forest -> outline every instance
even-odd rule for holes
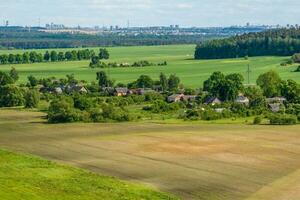
[[[28,29],[15,27],[16,28],[0,28],[0,49],[38,49],[61,48],[71,48],[88,47],[111,46],[124,46],[159,45],[182,44],[195,44],[208,39],[216,38],[216,36],[188,35],[151,35],[147,34],[131,35],[120,35],[111,33],[111,34],[92,35],[84,34],[58,33],[56,34],[43,32],[38,30],[37,28],[33,28],[29,31]]]
[[[243,34],[243,35],[231,37],[226,39],[214,40],[203,42],[196,47],[195,55],[195,59],[210,59],[233,58],[251,56],[289,56],[300,52],[300,28],[291,28],[287,29],[270,30],[263,32]]]

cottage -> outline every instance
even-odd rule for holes
[[[226,108],[218,108],[214,109],[215,111],[215,112],[219,113],[223,113],[225,109]]]
[[[53,89],[53,93],[58,94],[62,94],[63,93],[63,89],[60,87],[56,87]]]
[[[267,103],[284,103],[287,99],[284,97],[274,97],[272,98],[268,98],[266,99]]]
[[[72,93],[76,92],[81,93],[88,93],[88,91],[84,86],[78,85],[70,85],[68,86],[67,86],[66,90],[68,93]]]
[[[198,98],[197,97],[196,95],[184,95],[182,98],[182,100],[187,101],[194,101]]]
[[[128,92],[128,88],[115,88],[115,96],[119,96],[119,97],[123,96],[127,96]]]
[[[242,95],[238,96],[238,97],[235,101],[236,103],[243,104],[248,106],[250,101],[249,100],[248,98]]]
[[[280,103],[271,103],[273,104],[268,104],[269,107],[271,111],[275,113],[279,112],[282,106],[282,104]]]
[[[222,104],[222,101],[216,97],[212,97],[212,98],[207,99],[205,103],[205,104],[214,106],[215,105]]]
[[[183,94],[174,94],[168,97],[168,102],[171,102],[169,103],[173,102],[177,102],[181,101],[184,96]]]

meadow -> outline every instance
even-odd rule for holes
[[[31,111],[10,109],[0,109],[0,148],[32,154],[64,164],[71,165],[106,175],[117,177],[135,183],[140,183],[162,191],[169,192],[182,198],[188,200],[298,200],[300,195],[300,148],[299,125],[291,126],[276,126],[262,125],[258,126],[242,124],[196,124],[192,123],[170,124],[151,123],[85,124],[81,123],[71,124],[47,124],[43,118],[45,114]],[[7,165],[5,177],[20,177],[14,173],[18,168],[11,169]],[[43,176],[50,176],[55,175],[57,171],[53,170]],[[5,162],[6,158],[1,152],[0,162]],[[4,195],[5,188],[1,184],[0,195]],[[38,174],[44,168],[38,167]],[[62,176],[70,174],[64,171]]]
[[[96,199],[101,200],[105,199],[114,200],[125,200],[129,199],[136,200],[145,199],[152,200],[154,199],[159,200],[163,199],[167,200],[174,199],[178,199],[153,190],[149,188],[138,185],[120,181],[114,178],[99,175],[72,167],[61,165],[36,157],[22,154],[18,154],[3,150],[0,149],[0,198],[4,200],[14,200],[18,199],[27,200],[75,200],[73,199],[87,200]]]
[[[128,47],[116,47],[108,48],[111,56],[109,62],[126,63],[132,63],[136,61],[147,60],[155,63],[159,63],[165,61],[169,62],[167,66],[158,66],[138,68],[120,68],[104,69],[117,83],[127,83],[136,80],[141,74],[145,74],[157,79],[161,72],[165,73],[168,75],[173,73],[180,77],[183,84],[187,87],[197,88],[202,86],[203,82],[215,71],[221,71],[225,73],[241,73],[245,78],[245,83],[247,83],[247,67],[249,63],[251,69],[250,78],[251,84],[254,84],[259,75],[269,70],[277,70],[283,79],[292,79],[300,82],[300,77],[297,73],[293,72],[297,66],[295,65],[284,67],[280,66],[281,63],[288,59],[288,57],[253,57],[246,60],[243,58],[214,60],[193,60],[195,45],[170,45],[168,46],[150,46]],[[33,75],[37,77],[56,77],[61,78],[68,74],[74,74],[77,79],[84,80],[90,82],[96,80],[96,72],[102,69],[92,69],[88,67],[89,61],[84,61],[61,62],[51,63],[44,63],[13,65],[0,65],[0,70],[7,71],[13,66],[20,72],[20,82],[25,83],[29,75]],[[0,54],[7,53],[22,53],[22,50],[0,50]],[[57,51],[65,51],[68,49],[60,49]],[[46,50],[35,50],[43,52]],[[92,48],[97,51],[99,48]]]

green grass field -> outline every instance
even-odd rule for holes
[[[298,200],[300,196],[300,142],[299,131],[300,125],[290,126],[273,126],[263,125],[259,126],[240,124],[195,124],[186,122],[181,124],[133,123],[109,124],[46,124],[43,118],[44,113],[15,110],[0,109],[0,148],[34,154],[50,160],[83,168],[98,173],[119,178],[136,183],[141,183],[178,196],[187,200]],[[88,177],[96,177],[80,171],[51,164],[55,169],[36,167],[32,164],[28,164],[28,160],[38,164],[46,162],[20,156],[0,153],[0,197],[8,192],[18,195],[23,192],[42,192],[49,195],[57,180],[59,186],[53,195],[62,193],[66,195],[75,190],[80,194],[94,195],[92,191],[96,188],[101,189],[93,180],[91,185]],[[13,187],[9,187],[20,178],[21,182]],[[32,183],[28,189],[19,189]],[[75,179],[68,179],[75,172]],[[77,199],[94,199],[89,196],[82,198]],[[75,199],[67,195],[65,199]],[[2,162],[10,164],[3,166]],[[44,178],[49,181],[43,183]],[[33,181],[31,177],[36,177]]]
[[[144,199],[152,200],[155,199],[159,200],[164,199],[168,200],[172,199],[176,199],[165,194],[157,192],[145,187],[123,182],[113,178],[98,175],[78,169],[53,163],[39,158],[26,155],[17,154],[2,150],[0,150],[0,199],[7,200],[14,200],[18,199],[27,200],[53,200],[57,199],[62,200],[72,200],[76,199],[85,200],[97,199],[100,200],[123,200],[133,199],[137,200]]]
[[[168,61],[168,66],[137,68],[116,68],[110,69],[109,75],[117,82],[127,83],[135,80],[142,74],[146,74],[156,79],[157,79],[161,71],[167,74],[176,73],[181,79],[183,84],[188,87],[201,87],[204,80],[206,80],[213,71],[221,71],[225,73],[241,73],[246,79],[247,75],[247,65],[250,64],[251,68],[251,83],[254,83],[258,76],[262,73],[272,69],[278,71],[283,79],[293,79],[300,82],[300,77],[298,73],[293,72],[297,66],[283,67],[279,64],[289,57],[257,57],[249,58],[249,60],[239,59],[204,60],[193,60],[195,45],[171,45],[169,46],[125,47],[118,47],[108,48],[111,55],[109,62],[119,62],[117,63],[127,62],[132,63],[136,61],[145,60],[157,63],[164,61]],[[40,63],[35,64],[13,65],[1,65],[0,70],[8,71],[13,66],[20,72],[21,82],[25,82],[27,80],[27,76],[32,75],[39,77],[50,77],[54,76],[59,78],[63,77],[67,74],[74,74],[79,80],[94,81],[96,76],[96,72],[102,69],[90,69],[88,66],[90,61],[77,61],[74,62]],[[1,50],[0,53],[9,53],[24,52],[20,50],[6,51]],[[38,50],[43,52],[46,50]],[[108,68],[104,70],[108,72]],[[59,51],[66,51],[63,49]]]

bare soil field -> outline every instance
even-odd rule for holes
[[[172,193],[184,199],[217,200],[300,200],[300,126],[267,126],[204,124],[179,124],[133,123],[111,124],[67,124],[53,125],[44,123],[43,113],[11,110],[0,110],[0,148],[28,153],[40,156],[44,158],[76,166],[106,175],[113,176],[126,180],[152,186],[160,190]]]

